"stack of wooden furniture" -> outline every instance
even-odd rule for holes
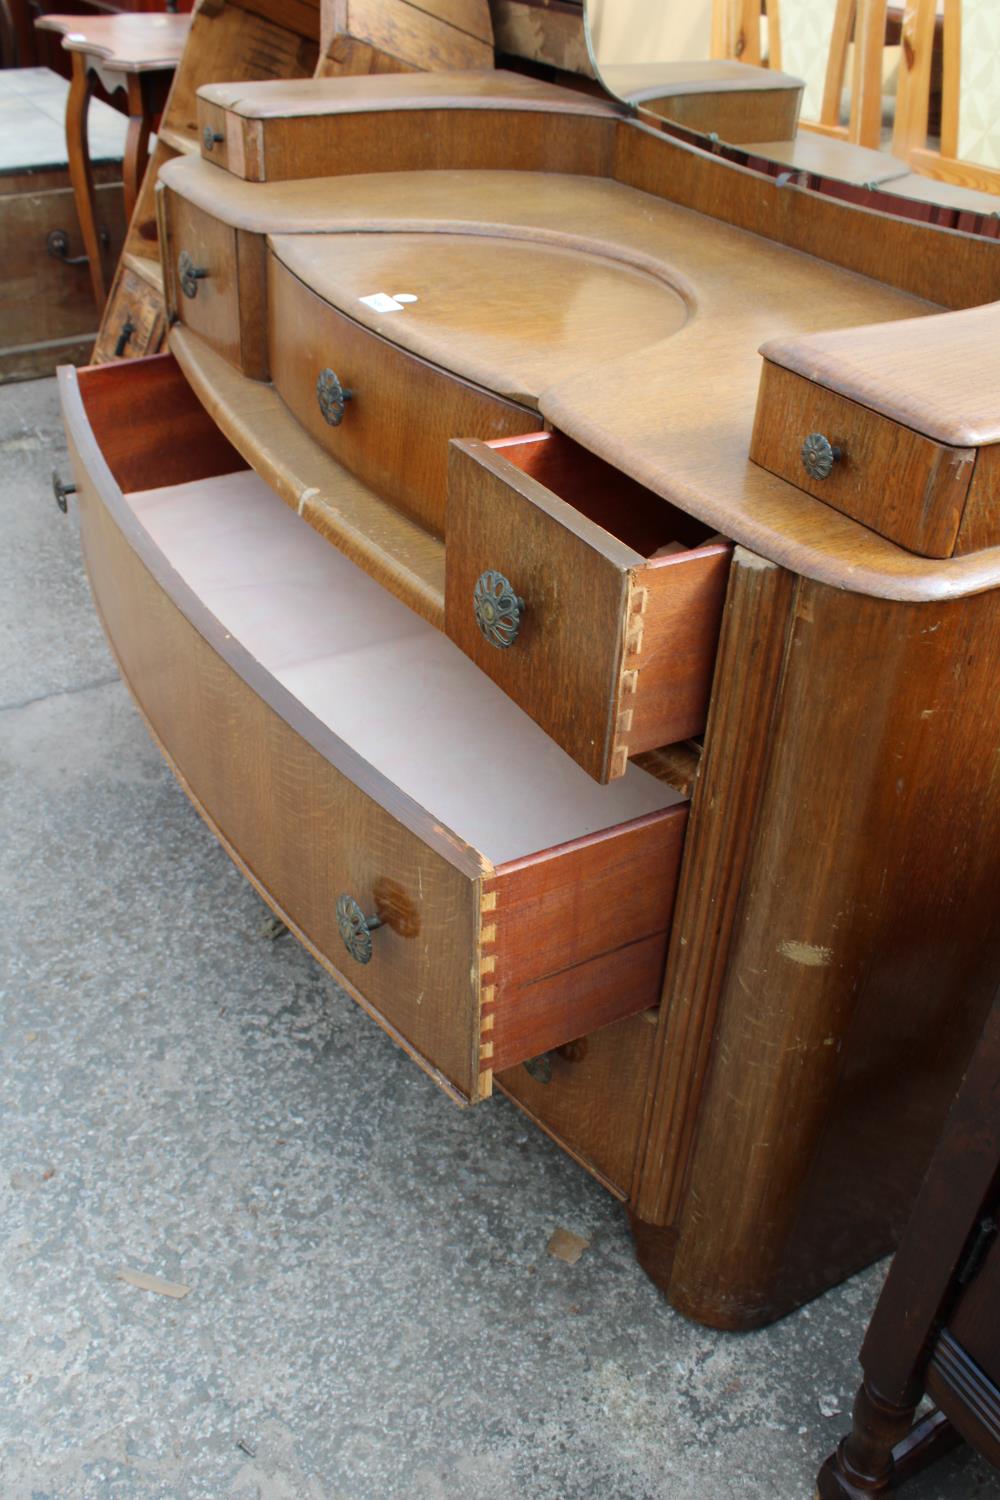
[[[59,362],[84,362],[89,358],[98,324],[88,271],[87,255],[70,180],[65,124],[68,85],[63,78],[43,67],[0,70],[0,254],[4,271],[0,279],[0,382],[51,375]],[[123,204],[122,174],[125,128],[120,116],[98,102],[91,116],[92,176],[100,252],[112,265],[122,246],[126,227]]]
[[[318,0],[201,0],[195,11],[192,28],[164,114],[151,167],[130,223],[127,242],[105,311],[94,355],[96,361],[150,354],[160,349],[165,331],[162,275],[160,269],[153,197],[161,166],[175,157],[202,148],[197,131],[195,96],[201,86],[217,80],[235,84],[253,80],[458,70],[493,66],[492,26],[487,0],[430,0],[420,7],[407,0],[338,0],[321,8]]]
[[[1000,608],[998,360],[997,241],[905,221],[790,188],[648,128],[605,99],[508,73],[468,71],[203,87],[185,151],[161,167],[156,192],[170,351],[141,361],[60,372],[87,566],[107,633],[148,725],[201,814],[285,924],[452,1098],[481,1105],[499,1087],[628,1206],[642,1263],[684,1313],[725,1328],[763,1324],[886,1251],[895,1241],[992,995],[1000,956],[996,852],[1000,845],[1000,703],[994,685]]]

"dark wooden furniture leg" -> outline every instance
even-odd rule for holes
[[[860,1357],[865,1377],[854,1404],[852,1428],[823,1466],[817,1479],[819,1500],[852,1500],[891,1492],[965,1436],[994,1464],[999,1460],[996,1382],[1000,1353],[995,1329],[997,1213],[1000,1177],[1000,1000],[998,996],[929,1168],[867,1331]],[[970,1358],[949,1328],[961,1334],[971,1297],[973,1323],[987,1329],[985,1344]],[[938,1379],[938,1370],[948,1370],[957,1359],[978,1381]],[[915,1411],[926,1390],[942,1405],[913,1425]]]
[[[79,53],[73,53],[73,73],[67,101],[66,130],[69,173],[84,246],[88,257],[91,282],[98,314],[103,311],[106,295],[100,240],[96,220],[94,187],[89,152],[87,125],[92,85],[85,57]]]

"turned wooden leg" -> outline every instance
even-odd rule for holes
[[[146,105],[140,79],[130,74],[128,81],[128,101],[129,117],[123,168],[123,179],[126,221],[130,223],[149,157],[150,117]]]
[[[914,1406],[896,1406],[882,1400],[867,1381],[860,1389],[854,1404],[852,1429],[824,1464],[817,1481],[818,1500],[862,1500],[868,1496],[886,1495],[959,1442],[958,1435],[943,1413],[934,1409],[914,1425]]]
[[[67,99],[66,130],[69,173],[83,242],[88,257],[91,282],[98,313],[103,311],[106,295],[100,240],[96,220],[95,199],[87,132],[87,122],[92,89],[89,71],[83,54],[74,52],[72,81]]]

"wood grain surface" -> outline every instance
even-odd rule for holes
[[[166,319],[164,301],[161,293],[126,265],[120,265],[111,295],[115,302],[117,321],[105,319],[92,356],[92,363],[103,363],[115,358],[140,358],[159,352],[166,329]]]
[[[319,297],[407,351],[522,405],[536,405],[542,391],[586,367],[600,370],[610,351],[636,353],[684,328],[692,309],[666,273],[657,274],[644,256],[631,265],[623,255],[608,257],[585,249],[500,235],[417,233],[270,235],[267,240],[275,257]],[[374,293],[396,290],[415,300],[386,311],[364,301]]]
[[[243,376],[193,334],[178,326],[171,331],[170,346],[199,400],[246,461],[270,484],[281,499],[385,588],[438,628],[444,628],[444,548],[441,540],[386,501],[332,458],[302,427],[272,387]]]
[[[537,414],[500,399],[406,353],[328,305],[271,257],[268,268],[268,337],[274,386],[302,427],[340,463],[398,509],[436,536],[444,534],[449,438],[458,435],[497,437],[536,429],[542,424]],[[354,391],[339,427],[327,424],[317,401],[317,378],[324,368],[333,368],[344,386]]]
[[[790,574],[737,547],[734,554],[707,731],[692,802],[690,824],[668,957],[647,1115],[632,1197],[638,1219],[656,1226],[677,1224],[727,968],[728,954],[769,752],[770,727],[782,668],[794,580]]]
[[[384,69],[461,70],[492,67],[493,60],[492,30],[487,0],[423,0],[420,6],[407,0],[330,0],[324,8],[321,39],[322,49],[321,75],[331,75],[341,71],[360,72],[358,49],[373,55],[365,71],[380,72]]]
[[[765,359],[749,456],[756,462],[899,545],[926,557],[951,557],[960,530],[977,455],[975,449],[946,446]],[[825,436],[838,455],[827,478],[811,477],[802,460],[802,445],[812,433]]]
[[[671,1301],[689,1316],[733,1328],[766,1322],[887,1251],[897,1236],[996,987],[1000,950],[1000,919],[995,900],[1000,819],[995,772],[1000,733],[994,666],[1000,639],[1000,597],[996,592],[928,606],[858,598],[800,579],[770,735],[770,747],[719,1005],[712,1059],[702,1100],[671,1283]]]
[[[100,61],[116,72],[138,73],[176,67],[188,38],[191,22],[190,14],[120,13],[111,15],[41,15],[36,22],[38,29],[61,32],[63,48]]]
[[[656,1030],[656,1011],[647,1011],[594,1033],[582,1041],[550,1052],[551,1079],[542,1083],[522,1066],[495,1075],[493,1083],[617,1198],[627,1198],[639,1138],[642,1110]]]
[[[164,238],[161,249],[167,306],[171,314],[223,355],[232,364],[241,367],[243,343],[236,230],[173,192],[166,192],[162,195]],[[194,265],[206,274],[197,282],[194,298],[184,294],[180,284],[179,261],[182,254],[189,256]]]
[[[249,180],[275,182],[362,173],[437,170],[513,170],[572,173],[601,177],[610,175],[614,146],[614,116],[593,111],[545,111],[497,106],[491,108],[428,104],[417,111],[392,108],[383,113],[350,111],[278,119],[242,119],[205,109],[204,119],[228,139],[228,169]]]
[[[163,169],[169,185],[239,228],[286,232],[453,229],[491,232],[584,248],[605,256],[650,257],[695,309],[683,330],[635,355],[607,359],[599,382],[588,372],[561,381],[541,394],[540,411],[553,425],[707,526],[794,570],[860,593],[919,600],[956,596],[993,586],[1000,576],[1000,555],[993,549],[942,561],[917,558],[749,461],[749,445],[760,373],[759,346],[771,336],[925,316],[929,304],[690,211],[606,182],[531,174],[391,174],[330,180],[320,194],[310,182],[248,185],[192,157]]]
[[[692,736],[703,728],[728,556],[725,544],[691,549],[649,564],[625,542],[586,513],[587,498],[600,488],[604,513],[626,513],[625,497],[617,493],[613,473],[586,477],[577,493],[574,474],[587,468],[588,456],[572,444],[558,493],[536,480],[525,457],[560,443],[558,437],[492,445],[468,442],[453,443],[449,474],[446,560],[445,627],[450,637],[589,773],[602,782],[624,774],[629,754]],[[514,645],[502,650],[485,638],[474,618],[473,597],[477,579],[486,571],[500,572],[526,604]],[[659,543],[677,542],[690,523],[662,506]]]
[[[199,100],[220,109],[235,119],[292,120],[334,114],[424,110],[431,106],[437,109],[510,109],[556,113],[570,113],[615,118],[621,113],[612,101],[509,70],[490,68],[470,71],[343,77],[334,81],[322,78],[282,80],[260,84],[206,83],[199,91]]]
[[[956,447],[978,447],[1000,442],[1000,414],[994,394],[1000,383],[1000,302],[909,322],[882,324],[848,330],[828,331],[793,340],[769,341],[761,351],[769,360],[938,441]]]
[[[484,880],[484,895],[495,894],[495,902],[484,916],[483,950],[493,952],[496,964],[484,979],[484,1019],[490,1054],[483,1064],[498,1071],[649,1007],[659,993],[687,818],[685,803],[612,831],[497,869],[494,881]],[[487,921],[496,927],[491,950],[484,935]]]

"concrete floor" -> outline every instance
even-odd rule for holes
[[[266,911],[196,816],[154,749],[113,667],[90,604],[73,523],[56,512],[48,482],[53,465],[68,474],[53,381],[0,388],[0,870],[6,915],[0,927],[0,1500],[530,1500],[792,1500],[811,1496],[816,1468],[844,1429],[857,1377],[856,1352],[882,1277],[877,1267],[761,1334],[727,1337],[684,1322],[637,1269],[621,1209],[502,1099],[464,1114],[452,1106],[289,938],[271,944],[257,932]],[[1000,1496],[996,1475],[964,1451],[912,1486],[913,1500]],[[560,1225],[589,1237],[592,1245],[574,1267],[546,1255],[549,1234]],[[182,1301],[136,1289],[117,1276],[127,1267],[190,1285]]]

